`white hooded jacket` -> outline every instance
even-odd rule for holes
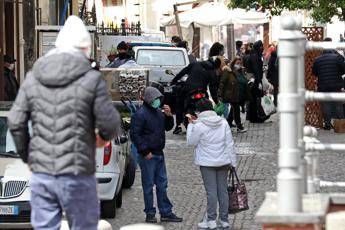
[[[189,124],[187,130],[187,144],[195,147],[195,164],[200,166],[204,166],[217,167],[226,165],[230,164],[236,168],[236,154],[234,150],[234,143],[230,128],[227,122],[224,118],[220,117],[213,111],[205,111],[200,113],[197,120],[193,123]]]

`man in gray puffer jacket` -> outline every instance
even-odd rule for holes
[[[99,214],[99,202],[97,196],[95,173],[95,155],[97,138],[97,147],[101,147],[118,133],[120,125],[120,118],[109,97],[106,85],[99,72],[93,70],[88,59],[91,42],[91,38],[82,21],[74,16],[70,16],[59,34],[56,43],[56,48],[40,59],[34,65],[32,71],[28,73],[8,117],[9,126],[15,142],[17,150],[24,162],[28,163],[32,173],[30,181],[31,193],[31,223],[35,229],[59,229],[63,210],[64,211],[71,229],[97,229]],[[31,121],[33,132],[31,138],[28,129],[28,121]]]

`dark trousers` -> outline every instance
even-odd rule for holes
[[[344,114],[343,107],[342,103],[336,102],[321,102],[321,106],[324,119],[325,126],[330,126],[331,124],[331,119],[340,119],[344,117]]]
[[[156,187],[156,192],[158,207],[160,214],[164,216],[172,213],[172,205],[167,195],[168,182],[164,155],[153,155],[153,159],[147,160],[140,155],[139,158],[139,163],[141,170],[142,186],[144,195],[144,199],[145,207],[144,212],[147,214],[156,214],[156,208],[154,207],[153,190],[154,184]]]
[[[278,103],[277,105],[278,101],[279,86],[276,84],[272,85],[274,86],[273,94],[274,98],[274,101],[273,102],[276,107],[277,107]]]
[[[241,127],[242,126],[241,122],[240,111],[240,104],[238,103],[230,103],[231,105],[230,114],[229,112],[228,121],[229,125],[233,123],[232,122],[234,119],[237,127]]]

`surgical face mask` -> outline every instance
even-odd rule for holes
[[[239,64],[235,64],[234,67],[235,70],[239,70],[243,67]]]
[[[158,98],[154,100],[151,104],[152,107],[156,109],[158,109],[160,107],[161,103],[160,99]]]
[[[8,69],[12,71],[14,70],[15,66],[15,64],[13,63],[9,65]]]

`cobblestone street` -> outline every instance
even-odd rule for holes
[[[230,215],[230,220],[233,230],[258,230],[262,228],[255,221],[255,214],[263,201],[266,191],[275,191],[277,167],[277,154],[279,139],[277,115],[274,115],[269,121],[263,124],[245,124],[249,131],[246,133],[237,133],[233,131],[238,157],[238,170],[241,179],[245,181],[249,196],[250,210],[234,215]],[[170,198],[174,205],[174,211],[185,219],[183,222],[177,224],[173,223],[163,224],[166,230],[181,229],[186,230],[193,229],[197,229],[197,224],[202,218],[205,211],[206,203],[206,197],[199,170],[193,163],[193,153],[192,148],[186,146],[185,135],[176,136],[169,133],[167,136],[167,143],[165,152],[169,182],[169,187],[168,191]],[[138,169],[135,183],[131,189],[124,191],[123,204],[122,208],[117,210],[117,218],[109,220],[114,229],[118,229],[122,226],[135,223],[143,222],[145,218],[143,211],[144,207],[140,176],[140,172]],[[327,177],[321,176],[323,180],[342,180],[344,173],[343,166],[345,162],[344,158],[339,154],[334,153],[329,155],[322,155],[320,158],[320,167],[321,175],[325,175],[327,170]],[[320,131],[320,140],[330,142],[339,142],[344,140],[345,135],[326,131]],[[323,191],[341,191],[337,188],[323,189]]]

